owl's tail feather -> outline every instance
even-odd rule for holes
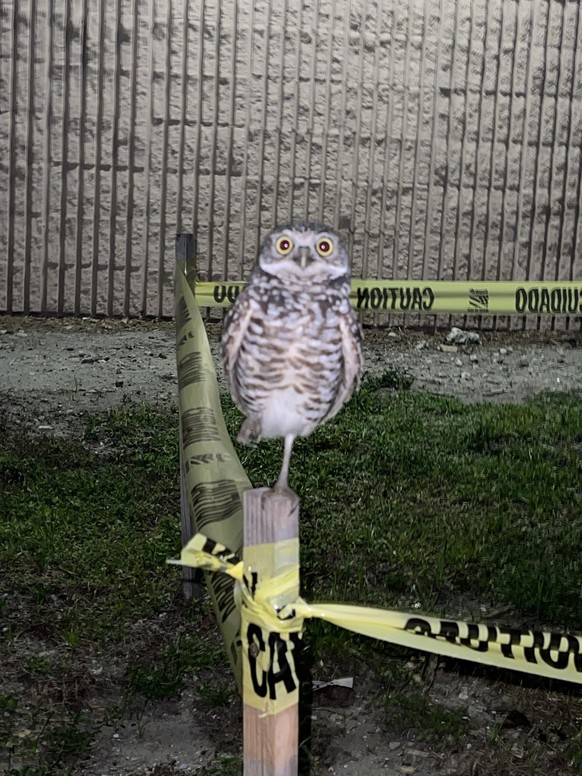
[[[287,493],[290,490],[288,484],[288,477],[291,454],[295,436],[293,435],[287,435],[285,437],[283,461],[278,480],[274,487],[275,491]]]
[[[260,422],[257,418],[247,417],[241,426],[237,437],[237,441],[248,446],[254,446],[261,436],[261,427]]]

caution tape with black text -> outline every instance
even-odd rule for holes
[[[282,710],[297,677],[292,659],[306,619],[319,618],[356,633],[409,648],[504,669],[510,669],[538,676],[582,684],[582,637],[572,634],[510,628],[480,623],[472,623],[423,615],[367,607],[325,603],[310,604],[300,598],[280,609],[273,604],[281,590],[288,589],[290,578],[299,574],[298,567],[289,567],[268,581],[267,589],[259,584],[250,586],[248,580],[249,569],[244,570],[242,561],[225,547],[201,534],[196,534],[182,551],[180,560],[170,562],[228,574],[237,581],[237,600],[242,613],[242,643],[255,646],[249,653],[253,691],[269,705],[268,714]],[[251,625],[258,633],[246,633],[245,610],[252,609]],[[277,654],[279,662],[276,676],[272,674],[273,654]],[[279,693],[278,683],[284,684]]]
[[[351,279],[351,301],[356,310],[408,314],[521,315],[582,316],[582,282],[516,281],[408,281],[365,279]],[[244,281],[216,282],[195,282],[194,291],[199,305],[205,307],[223,307],[231,305],[245,285]]]

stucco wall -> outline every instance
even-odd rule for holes
[[[260,236],[275,223],[308,216],[338,227],[351,243],[354,276],[441,279],[581,279],[580,209],[582,124],[582,14],[577,0],[329,0],[256,2],[239,0],[5,0],[0,5],[0,310],[92,313],[171,315],[175,232],[194,229],[202,277],[237,279],[249,272]]]

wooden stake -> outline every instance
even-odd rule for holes
[[[247,607],[243,607],[242,616],[244,734],[244,776],[298,776],[298,706],[299,692],[296,665],[299,644],[297,634],[284,636],[267,628]],[[246,581],[256,601],[265,586],[271,579],[292,568],[298,569],[296,575],[292,574],[271,599],[276,610],[297,600],[299,592],[299,545],[298,536],[299,502],[296,494],[280,495],[269,489],[262,488],[244,492],[244,542],[243,557]]]
[[[183,456],[182,434],[180,429],[180,496],[181,518],[181,537],[182,545],[184,548],[193,535],[191,517],[188,502],[184,469]],[[183,566],[182,571],[183,592],[186,599],[201,599],[204,594],[203,574],[201,570]]]
[[[181,514],[181,532],[182,546],[185,546],[194,534],[186,490],[181,422],[180,424],[180,492]],[[184,264],[187,273],[195,273],[195,243],[192,233],[181,233],[176,236],[175,251],[176,262]],[[199,599],[204,595],[203,575],[201,570],[183,566],[182,573],[184,596],[188,599]]]

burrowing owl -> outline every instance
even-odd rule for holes
[[[285,437],[283,463],[275,490],[288,491],[288,470],[294,438],[306,436],[337,413],[359,385],[362,365],[361,331],[349,299],[350,283],[347,251],[341,239],[329,229],[320,224],[294,224],[273,230],[263,242],[248,285],[239,295],[225,319],[222,340],[222,349],[225,371],[234,401],[246,416],[239,433],[238,440],[245,443],[264,437]]]

